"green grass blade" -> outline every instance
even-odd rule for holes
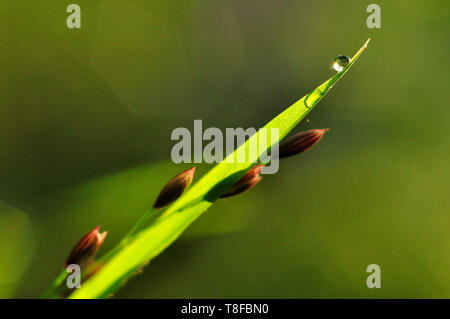
[[[142,232],[132,241],[109,260],[99,272],[72,293],[71,298],[105,298],[136,271],[142,267],[166,248],[181,235],[184,230],[196,219],[225,191],[249,169],[256,158],[251,158],[245,163],[219,163],[205,175],[200,181],[195,184],[180,198],[175,202],[152,224]],[[369,39],[360,50],[356,53],[347,67],[325,82],[270,121],[264,128],[279,128],[279,140],[286,136],[314,107],[342,76],[347,72],[367,46]],[[252,139],[258,141],[258,132],[237,149],[252,145]],[[266,149],[258,149],[258,156],[263,153]],[[272,140],[268,148],[277,142]],[[235,156],[237,150],[228,156]]]

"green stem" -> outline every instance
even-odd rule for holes
[[[158,210],[152,207],[143,215],[133,227],[114,248],[109,251],[98,260],[103,261],[107,260],[114,255],[129,242],[134,235],[143,227],[143,225],[153,217],[157,211]]]
[[[123,242],[129,241],[128,240],[129,238],[136,234],[136,233],[150,218],[157,210],[155,208],[151,207],[138,221],[128,233],[124,237],[119,245]]]
[[[42,298],[50,298],[50,297],[54,290],[60,286],[65,280],[67,275],[67,273],[66,269],[63,269],[52,283],[49,288],[45,291],[41,297]]]

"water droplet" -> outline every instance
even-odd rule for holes
[[[348,57],[344,55],[338,55],[334,60],[334,62],[332,66],[335,71],[340,72],[350,63],[351,59]]]

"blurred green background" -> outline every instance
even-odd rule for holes
[[[179,127],[193,128],[193,119],[202,119],[204,127],[259,127],[333,74],[329,67],[336,54],[352,55],[371,36],[370,47],[350,71],[297,129],[332,128],[313,151],[281,161],[279,174],[269,176],[245,195],[218,201],[182,237],[115,295],[122,298],[265,298],[432,298],[450,298],[449,102],[448,27],[449,7],[447,1],[376,1],[381,7],[381,29],[368,29],[366,6],[374,1],[215,0],[193,1],[186,0],[0,1],[0,297],[38,297],[58,273],[72,246],[84,233],[98,225],[109,232],[100,254],[115,245],[154,200],[165,181],[189,165],[174,165],[170,159],[172,129]],[[81,6],[82,29],[66,28],[66,5],[75,2]],[[367,289],[365,268],[372,262],[381,266],[381,289]],[[196,179],[213,166],[200,164]]]

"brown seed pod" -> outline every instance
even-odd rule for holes
[[[320,141],[323,136],[329,129],[312,129],[314,130],[303,131],[295,134],[289,137],[279,144],[279,158],[283,158],[287,157],[307,151]]]
[[[192,182],[194,176],[195,166],[190,169],[182,172],[177,175],[170,180],[164,187],[161,191],[156,200],[152,208],[158,209],[166,206],[178,199],[189,186]]]
[[[96,253],[102,244],[108,232],[99,233],[100,225],[94,229],[83,236],[75,246],[72,250],[70,254],[65,263],[65,267],[71,264],[78,264],[81,268],[94,257]]]
[[[262,165],[255,165],[229,189],[223,194],[219,197],[222,198],[233,196],[241,193],[251,188],[257,184],[262,178],[260,175]]]

